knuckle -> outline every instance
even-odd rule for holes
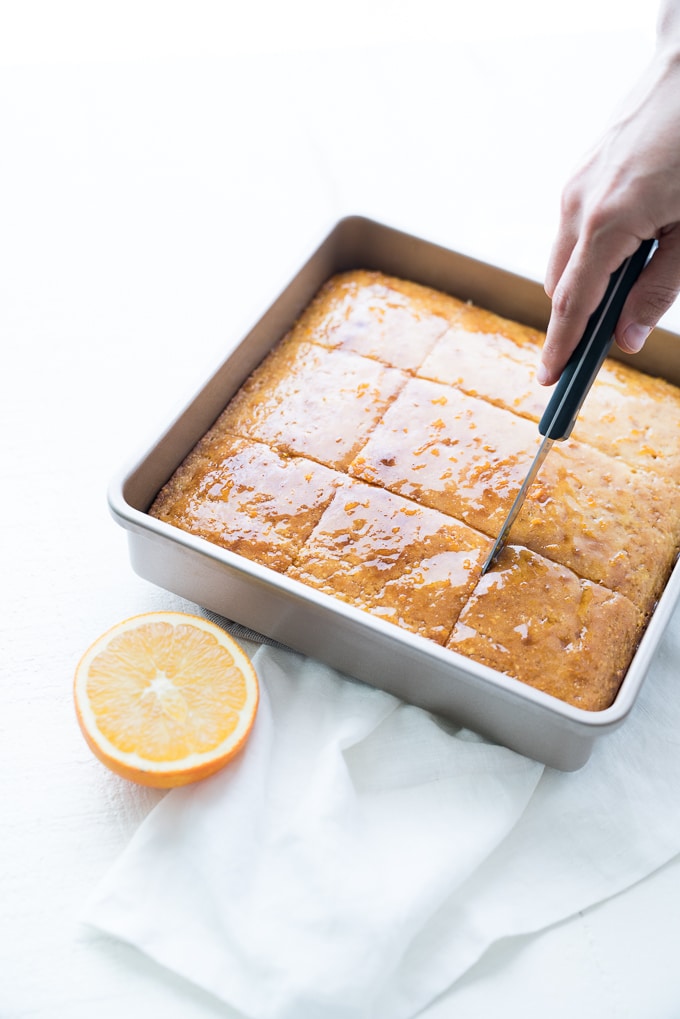
[[[586,224],[589,235],[594,238],[603,233],[617,216],[617,210],[612,203],[603,201],[589,209]]]
[[[575,183],[570,183],[564,189],[561,196],[560,205],[560,210],[563,218],[570,219],[577,213],[580,208],[582,203],[580,190]]]
[[[588,210],[587,229],[592,240],[598,238],[612,231],[616,227],[621,228],[621,225],[628,214],[628,207],[615,195],[611,195],[594,205]]]
[[[551,317],[555,320],[563,321],[571,316],[573,308],[573,301],[571,293],[567,288],[558,284],[553,291],[551,301]]]

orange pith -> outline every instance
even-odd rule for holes
[[[74,691],[78,721],[89,745],[100,760],[122,776],[147,785],[166,787],[192,782],[213,773],[238,752],[250,733],[258,703],[258,681],[248,657],[222,629],[205,619],[181,613],[157,612],[127,619],[101,636],[85,653],[76,671]]]

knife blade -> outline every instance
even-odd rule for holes
[[[611,276],[604,297],[589,319],[583,335],[562,373],[538,426],[539,434],[544,437],[482,569],[482,576],[488,571],[506,543],[512,526],[518,516],[528,492],[554,442],[564,440],[570,435],[581,407],[613,343],[615,329],[627,296],[652,254],[657,240],[651,239],[642,242],[636,252],[629,256]]]

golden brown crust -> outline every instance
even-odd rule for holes
[[[251,375],[214,425],[159,494],[151,514],[587,710],[600,710],[611,704],[680,546],[680,390],[607,361],[579,418],[573,439],[557,444],[544,464],[510,536],[515,545],[483,579],[480,566],[512,503],[540,441],[536,425],[549,395],[534,379],[543,334],[444,294],[376,272],[352,271],[329,280],[284,339]]]

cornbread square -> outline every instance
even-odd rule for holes
[[[605,710],[613,702],[635,648],[641,622],[639,612],[627,598],[577,576],[570,570],[521,547],[506,546],[495,568],[480,579],[461,613],[446,646],[483,664],[580,708],[591,711]]]
[[[433,302],[431,289],[365,270],[356,270],[333,278],[320,292],[297,324],[296,331],[300,338],[332,348],[351,351],[407,371],[417,370],[437,339],[448,328],[450,316],[458,313],[462,302],[442,294]]]
[[[438,513],[383,490],[351,481],[336,494],[286,575],[441,644],[445,642],[465,600],[479,576],[492,542],[473,530]]]
[[[291,338],[274,349],[243,385],[217,423],[216,430],[236,434],[269,444],[287,454],[305,456],[336,469],[343,469],[361,447],[377,422],[403,385],[406,377],[402,372],[384,366],[376,361],[341,350],[331,350]]]
[[[536,368],[540,359],[541,346],[536,338],[539,334],[532,330],[527,330],[527,335],[506,329],[501,331],[503,321],[492,318],[492,322],[498,322],[498,331],[484,331],[470,328],[471,323],[453,325],[438,339],[418,370],[418,376],[460,388],[469,395],[481,397],[496,405],[537,421],[541,417],[551,395],[551,390],[540,385],[536,378]]]
[[[348,468],[350,474],[458,518],[474,528],[494,536],[500,528],[538,448],[540,437],[534,424],[484,401],[469,396],[458,389],[415,377],[409,381],[373,431],[367,443]]]
[[[553,446],[527,496],[522,509],[510,533],[510,539],[572,569],[582,576],[627,596],[646,616],[650,613],[663,588],[673,563],[680,536],[677,509],[678,489],[664,479],[642,471],[636,471],[628,465],[584,444],[568,440]]]
[[[341,479],[336,473],[310,460],[282,456],[265,445],[229,435],[211,435],[203,440],[161,491],[148,512],[155,517],[239,554],[248,559],[282,572],[289,566],[331,499]]]
[[[601,369],[577,419],[572,435],[576,439],[594,446],[614,457],[618,457],[637,467],[652,471],[680,483],[680,391],[665,380],[644,375],[625,364],[608,359]]]

